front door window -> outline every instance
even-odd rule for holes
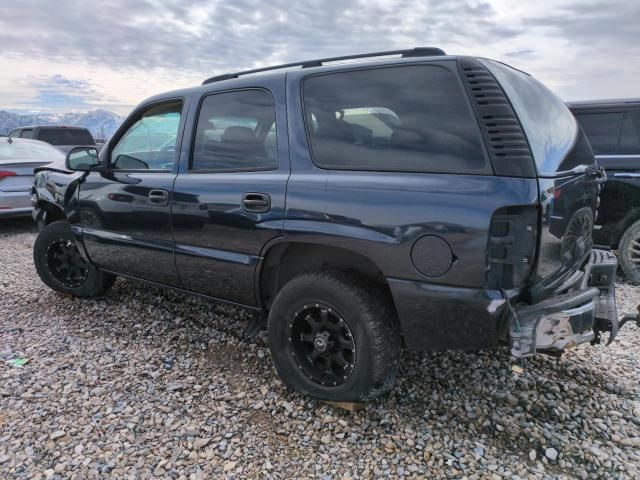
[[[149,170],[160,171],[172,169],[175,157],[175,151],[182,107],[182,102],[176,101],[151,107],[140,114],[139,118],[130,127],[117,143],[112,152],[110,166],[114,170]]]

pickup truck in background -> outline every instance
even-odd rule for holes
[[[594,243],[617,249],[621,268],[630,282],[640,286],[640,98],[634,99],[589,101],[570,103],[569,106],[588,137],[599,165],[605,169],[608,179],[600,196],[600,202],[594,233]]]
[[[88,129],[82,127],[60,126],[45,126],[32,126],[20,127],[12,130],[9,136],[13,138],[22,138],[38,140],[48,143],[65,153],[75,146],[93,146],[99,151],[103,145],[97,144]]]

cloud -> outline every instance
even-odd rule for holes
[[[159,2],[148,0],[137,2],[113,1],[99,4],[62,0],[47,2],[25,0],[15,9],[6,9],[0,17],[0,44],[4,45],[4,53],[16,56],[37,56],[74,62],[105,63],[116,69],[177,69],[212,73],[279,61],[340,54],[350,51],[364,51],[434,44],[445,37],[448,45],[462,45],[494,37],[507,38],[517,35],[516,31],[492,20],[494,13],[490,4],[482,1],[452,0],[444,3],[438,0],[386,2],[362,0],[292,2],[288,0],[237,0],[233,2],[210,0],[188,2],[176,1]]]
[[[568,99],[610,96],[638,95],[637,79],[640,74],[640,28],[636,27],[640,12],[639,2],[613,1],[537,0],[533,3],[516,0],[311,0],[304,1],[278,0],[191,0],[109,0],[97,3],[78,0],[57,0],[53,2],[22,0],[17,8],[6,8],[0,16],[0,43],[4,49],[0,61],[0,106],[41,102],[43,110],[52,104],[60,108],[66,102],[79,108],[97,103],[116,105],[120,112],[153,93],[195,84],[213,75],[266,65],[335,55],[420,46],[438,46],[451,53],[480,55],[503,60],[535,75]],[[36,77],[43,81],[39,84],[29,83]]]

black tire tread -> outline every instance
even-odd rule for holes
[[[55,280],[49,273],[45,265],[45,253],[50,241],[55,238],[66,238],[73,239],[69,223],[65,220],[58,220],[47,225],[39,234],[34,244],[33,252],[35,268],[42,281],[50,288],[59,292],[79,297],[95,297],[103,295],[113,284],[116,276],[100,271],[93,266],[89,265],[90,272],[88,277],[84,284],[76,288],[69,288],[65,287]]]
[[[361,314],[359,320],[365,322],[372,333],[370,340],[372,363],[371,370],[374,376],[367,390],[352,393],[353,397],[344,400],[367,402],[387,392],[393,385],[399,370],[401,347],[401,340],[400,331],[397,323],[395,311],[388,296],[384,290],[355,275],[339,271],[329,270],[303,274],[291,280],[281,289],[276,298],[272,310],[278,311],[280,307],[279,302],[286,301],[290,294],[301,286],[322,284],[331,285],[336,289],[345,293]]]

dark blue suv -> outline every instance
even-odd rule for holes
[[[253,309],[268,322],[268,335],[275,367],[286,384],[303,393],[329,400],[365,401],[390,388],[397,373],[401,347],[425,350],[482,349],[508,343],[517,358],[541,352],[556,353],[577,344],[597,340],[601,331],[617,331],[613,283],[616,261],[611,253],[592,249],[592,229],[603,175],[580,128],[564,103],[528,74],[488,59],[446,55],[436,47],[316,60],[212,77],[199,86],[152,97],[138,106],[99,154],[86,146],[68,153],[65,169],[50,169],[37,173],[34,190],[34,217],[42,229],[34,248],[35,265],[43,281],[53,289],[77,296],[101,295],[119,274]]]

